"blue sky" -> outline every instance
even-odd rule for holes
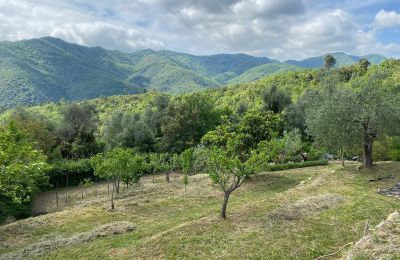
[[[114,49],[131,52],[145,48],[164,49],[195,54],[236,53],[245,53],[258,56],[266,56],[280,60],[297,59],[339,51],[359,55],[378,53],[393,57],[400,57],[400,0],[340,0],[336,1],[320,0],[161,0],[90,0],[0,0],[0,41],[7,40],[12,41],[47,36],[59,37],[67,41],[89,46],[101,46],[108,49]]]

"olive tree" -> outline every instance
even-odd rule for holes
[[[308,105],[306,109],[306,122],[311,134],[319,142],[328,148],[341,150],[341,154],[343,154],[343,149],[353,147],[357,144],[363,151],[363,165],[371,168],[373,164],[372,157],[373,142],[378,138],[393,134],[399,131],[400,113],[400,96],[398,87],[385,85],[386,72],[378,71],[367,76],[354,81],[351,87],[338,84],[328,84],[315,91],[307,93]]]
[[[273,111],[274,113],[278,113],[282,112],[284,108],[288,107],[291,103],[292,102],[290,94],[284,91],[279,89],[276,85],[272,85],[266,89],[261,93],[263,102],[264,102],[264,110],[267,111]]]

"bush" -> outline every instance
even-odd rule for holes
[[[30,202],[28,202],[16,203],[9,198],[4,196],[0,196],[0,224],[2,224],[8,216],[11,216],[17,219],[28,218],[31,214]]]
[[[327,165],[328,165],[328,161],[326,160],[318,160],[316,161],[295,162],[282,164],[268,165],[265,171],[279,171],[283,170],[299,168],[316,166]]]
[[[67,187],[67,177],[68,179],[68,186],[77,186],[85,179],[89,179],[96,181],[100,178],[94,175],[94,170],[90,164],[88,159],[82,159],[77,161],[69,160],[61,160],[54,163],[52,170],[48,173],[49,179],[50,184],[54,187]]]
[[[192,170],[194,173],[198,173],[202,172],[206,169],[207,157],[207,151],[204,146],[203,146],[200,145],[193,149],[193,161]]]

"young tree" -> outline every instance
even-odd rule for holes
[[[83,196],[84,192],[87,199],[87,189],[93,185],[93,183],[90,178],[86,178],[82,181],[81,181],[79,186],[82,188],[82,201],[84,196],[84,194]]]
[[[186,186],[187,186],[189,182],[189,178],[188,176],[193,164],[193,149],[186,149],[181,155],[181,159],[182,167],[183,173],[184,171],[183,183],[185,187],[185,193],[186,191]]]
[[[189,179],[188,174],[185,173],[183,177],[182,182],[184,184],[185,190],[185,194],[186,192],[186,188],[189,183]]]
[[[108,183],[108,188],[107,186],[108,193],[109,195],[109,191],[110,187],[109,186],[110,180],[114,181],[116,177],[115,173],[111,171],[112,169],[111,164],[110,166],[110,161],[107,160],[105,154],[98,154],[96,155],[90,159],[90,163],[94,171],[95,175],[102,179],[106,179]],[[114,182],[113,185],[111,201],[111,209],[114,209],[114,203],[113,199],[114,195]]]
[[[160,153],[159,155],[159,159],[160,171],[165,172],[165,176],[166,182],[170,182],[170,174],[171,172],[174,168],[172,155],[171,155],[167,153]]]
[[[119,160],[120,160],[119,164],[125,169],[121,172],[121,181],[125,184],[127,188],[131,185],[139,182],[142,175],[144,169],[143,162],[144,161],[142,156],[138,154],[134,154],[129,150],[124,150],[124,153],[121,154]]]
[[[193,163],[193,149],[186,149],[181,155],[181,159],[182,169],[185,174],[189,174],[190,171],[192,167]]]
[[[111,209],[114,209],[114,192],[118,190],[118,183],[122,180],[127,184],[134,183],[138,182],[142,173],[143,165],[143,160],[140,156],[135,154],[132,150],[128,149],[117,148],[106,154],[99,154],[91,158],[91,163],[94,170],[95,174],[103,178],[111,179],[113,183],[113,187],[111,195]]]
[[[226,212],[229,198],[232,192],[239,188],[245,179],[249,176],[255,172],[251,164],[247,162],[242,162],[239,157],[232,154],[223,149],[215,147],[211,147],[208,151],[208,159],[207,164],[206,171],[214,183],[219,185],[220,189],[224,192],[224,197],[221,209],[220,216],[221,218],[226,219]]]

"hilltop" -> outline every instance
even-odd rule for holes
[[[276,60],[264,57],[256,57],[244,54],[223,54],[204,56],[198,56],[164,50],[156,51],[150,49],[129,53],[106,49],[99,47],[87,47],[66,42],[60,39],[51,37],[42,38],[12,42],[0,42],[0,107],[13,107],[21,105],[33,105],[48,102],[70,101],[91,99],[104,96],[135,94],[150,91],[157,91],[171,93],[191,92],[209,88],[216,88],[230,84],[250,82],[272,74],[311,68],[321,67],[323,56],[316,57],[301,61],[292,61],[280,62]],[[362,58],[367,58],[373,63],[379,63],[386,58],[377,54],[363,57],[352,56],[342,53],[334,55],[338,62],[338,66],[348,65],[356,62]]]

